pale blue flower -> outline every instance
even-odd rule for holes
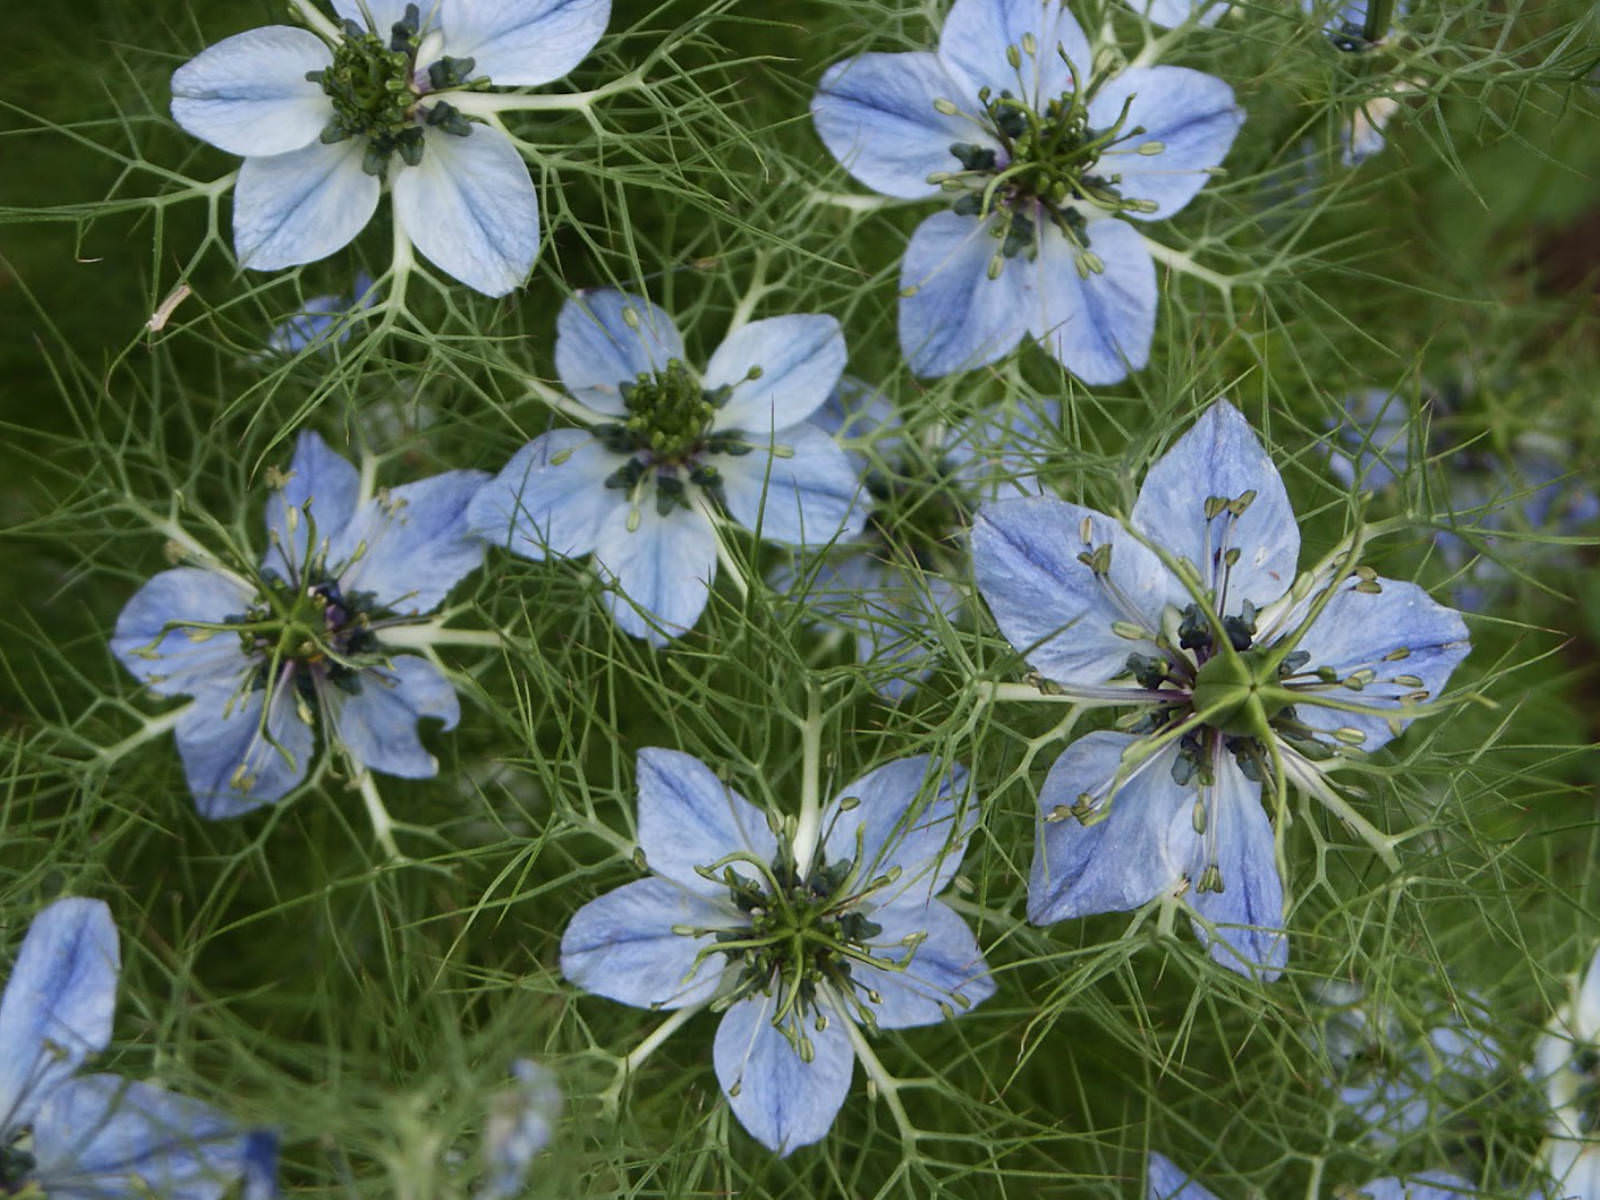
[[[270,354],[291,356],[311,347],[325,348],[348,341],[355,326],[348,318],[371,307],[376,298],[374,281],[365,271],[356,273],[352,295],[318,295],[307,300],[299,312],[274,326],[267,337],[267,349]]]
[[[670,317],[648,300],[604,289],[569,300],[558,317],[556,371],[577,404],[566,406],[586,427],[549,431],[525,446],[472,502],[468,521],[476,534],[527,558],[592,556],[601,578],[615,587],[605,596],[608,609],[622,630],[660,646],[694,626],[705,606],[718,563],[718,513],[766,538],[793,545],[820,546],[860,530],[866,513],[855,503],[860,473],[832,436],[808,421],[837,383],[845,366],[846,344],[834,317],[792,314],[747,323],[729,335],[700,372],[688,365],[682,339]]]
[[[512,1084],[491,1097],[489,1118],[483,1148],[487,1175],[477,1194],[478,1200],[512,1200],[523,1193],[534,1157],[551,1141],[554,1122],[560,1112],[562,1096],[549,1069],[530,1060],[518,1059],[511,1064]]]
[[[1029,917],[1039,923],[1138,907],[1163,895],[1181,895],[1214,959],[1234,970],[1274,978],[1288,957],[1273,828],[1261,802],[1263,783],[1300,788],[1347,812],[1323,774],[1340,755],[1382,747],[1410,721],[1412,706],[1436,697],[1469,648],[1462,619],[1413,584],[1385,579],[1334,554],[1297,581],[1300,536],[1282,479],[1243,415],[1220,400],[1150,468],[1126,525],[1102,513],[1052,498],[1001,500],[978,510],[972,547],[977,583],[1002,632],[1053,690],[1095,705],[1134,705],[1144,711],[1074,742],[1058,757],[1037,797],[1043,821],[1030,879]]]
[[[460,711],[453,685],[426,657],[393,652],[391,645],[438,607],[452,587],[481,563],[484,547],[466,531],[465,507],[487,478],[483,472],[453,471],[373,494],[364,493],[360,473],[312,432],[300,435],[288,475],[267,502],[268,549],[257,572],[250,578],[210,560],[161,572],[144,585],[122,609],[110,647],[155,696],[193,696],[174,728],[196,807],[208,818],[230,817],[280,799],[306,776],[319,714],[326,742],[359,767],[408,778],[432,777],[438,764],[417,737],[416,722],[426,716],[454,728]]]
[[[1550,1195],[1579,1200],[1600,1200],[1600,950],[1596,951],[1583,977],[1574,979],[1568,1001],[1553,1015],[1534,1048],[1533,1079],[1543,1087],[1548,1107],[1547,1136],[1540,1152],[1541,1160],[1557,1186]]]
[[[1461,1200],[1481,1194],[1475,1186],[1459,1176],[1448,1172],[1428,1171],[1409,1178],[1387,1177],[1373,1180],[1351,1191],[1367,1200]],[[1214,1194],[1159,1153],[1150,1152],[1148,1156],[1145,1195],[1147,1200],[1217,1200]]]
[[[229,153],[244,156],[234,193],[233,242],[242,266],[268,271],[318,260],[344,247],[367,225],[387,184],[400,231],[437,267],[486,295],[501,296],[523,283],[538,253],[540,230],[536,191],[522,156],[497,122],[468,119],[465,98],[487,86],[536,86],[563,77],[590,53],[609,21],[610,0],[430,0],[419,5],[398,0],[332,0],[342,26],[332,42],[307,29],[278,24],[238,34],[209,48],[173,73],[172,115],[186,131]]]
[[[733,1112],[756,1140],[783,1155],[824,1137],[850,1089],[857,1039],[875,1029],[901,1029],[946,1021],[992,995],[995,987],[974,936],[955,911],[936,898],[954,878],[976,817],[976,803],[958,804],[967,773],[924,756],[893,761],[844,786],[811,823],[802,818],[792,837],[778,838],[764,814],[689,754],[648,748],[638,755],[638,844],[651,875],[594,899],[575,915],[561,940],[563,974],[583,989],[640,1008],[708,1007],[723,1012],[713,1048],[714,1068]],[[797,960],[790,950],[804,928],[807,951]]]
[[[937,52],[869,53],[835,64],[824,74],[811,106],[817,131],[830,152],[865,186],[901,199],[952,199],[953,208],[927,218],[912,235],[902,264],[899,333],[902,350],[917,375],[937,376],[997,361],[1029,334],[1086,384],[1111,384],[1147,363],[1158,297],[1152,255],[1134,222],[1163,219],[1183,209],[1222,161],[1244,119],[1226,83],[1197,71],[1169,66],[1131,67],[1108,77],[1092,76],[1090,43],[1060,0],[955,0],[943,27]]]
[[[1143,16],[1154,25],[1163,28],[1175,27],[1198,16],[1197,25],[1206,26],[1214,25],[1231,6],[1228,0],[1123,0],[1129,7]]]
[[[271,1133],[243,1131],[208,1106],[157,1087],[104,1074],[79,1074],[86,1059],[104,1050],[110,1042],[120,961],[117,932],[104,902],[69,897],[49,905],[33,919],[0,1001],[0,1194],[41,1195],[60,1200],[218,1200],[242,1179],[245,1200],[275,1195],[276,1139]]]

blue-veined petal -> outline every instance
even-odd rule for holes
[[[1159,560],[1112,519],[1090,509],[1049,497],[1007,499],[981,506],[973,523],[972,542],[974,570],[980,591],[1007,640],[1044,676],[1064,685],[1100,685],[1125,671],[1130,653],[1152,653],[1168,591],[1175,586]],[[1098,575],[1089,560],[1109,546],[1108,575]],[[1147,634],[1144,640],[1123,636],[1141,629]]]
[[[1088,83],[1092,57],[1088,41],[1070,12],[1057,0],[956,0],[945,20],[940,37],[938,54],[947,69],[967,83],[967,95],[956,99],[970,104],[985,85],[997,96],[1006,90],[1027,100],[1034,109],[1072,90],[1072,79],[1064,58],[1075,66],[1084,85]],[[1010,66],[1007,53],[1013,46],[1022,57],[1021,69]],[[1031,37],[1036,48],[1031,56],[1025,52],[1024,39]]]
[[[729,386],[731,394],[713,418],[713,430],[741,430],[761,436],[802,423],[824,403],[842,375],[848,353],[837,319],[827,315],[793,314],[746,323],[718,346],[707,365],[702,383],[710,391]]]
[[[609,450],[587,430],[565,429],[542,434],[516,453],[503,470],[475,494],[467,509],[467,524],[473,535],[537,562],[549,554],[564,557],[580,557],[594,550],[604,518],[614,509],[627,503],[624,493],[605,484],[627,459]]]
[[[1146,16],[1154,24],[1167,29],[1177,26],[1188,20],[1205,4],[1205,0],[1126,0],[1130,8]],[[1197,25],[1208,26],[1215,24],[1229,7],[1227,0],[1216,0],[1200,15]]]
[[[440,21],[444,38],[443,54],[474,60],[473,76],[486,75],[499,86],[538,86],[565,76],[590,53],[606,29],[610,16],[611,0],[440,0]]]
[[[1341,682],[1355,676],[1356,687],[1312,682],[1304,684],[1305,701],[1295,703],[1295,716],[1303,723],[1327,734],[1339,729],[1355,729],[1365,736],[1357,745],[1364,751],[1376,750],[1397,735],[1391,717],[1319,707],[1316,697],[1394,711],[1410,696],[1413,703],[1436,700],[1454,670],[1470,652],[1468,632],[1460,613],[1435,601],[1418,585],[1379,577],[1370,582],[1381,590],[1374,593],[1357,590],[1364,582],[1354,578],[1342,584],[1296,646],[1311,657],[1302,672],[1309,674],[1321,668],[1333,670]]]
[[[647,299],[608,289],[580,292],[565,302],[558,316],[555,360],[558,376],[569,392],[589,409],[603,415],[619,416],[626,412],[619,385],[635,382],[639,376],[662,372],[672,360],[685,360],[685,351],[681,337],[670,315]]]
[[[211,819],[233,817],[280,799],[305,777],[313,747],[313,730],[298,714],[292,668],[284,668],[273,684],[271,704],[264,727],[262,717],[265,688],[217,686],[198,693],[175,727],[175,738],[192,795],[201,815]]]
[[[637,508],[624,505],[612,510],[602,524],[593,557],[602,579],[617,586],[604,601],[622,631],[659,646],[691,629],[705,607],[717,564],[716,535],[704,514],[678,506],[661,516],[652,490],[647,488]]]
[[[1238,613],[1247,598],[1259,609],[1284,595],[1294,580],[1300,544],[1299,531],[1281,477],[1246,418],[1226,400],[1219,400],[1149,469],[1130,518],[1145,537],[1196,566],[1205,585],[1218,593],[1217,607],[1224,616]],[[1208,499],[1236,500],[1249,495],[1249,504],[1238,517],[1225,510],[1212,519],[1206,516]],[[1192,602],[1181,588],[1170,597],[1181,609]],[[1230,567],[1227,559],[1236,548],[1240,556]]]
[[[259,1169],[259,1135],[243,1131],[216,1110],[200,1102],[149,1085],[99,1073],[67,1081],[41,1109],[34,1130],[35,1179],[53,1200],[108,1200],[112,1197],[154,1196],[166,1200],[221,1200],[238,1180],[251,1178]],[[264,1194],[258,1189],[244,1193],[249,1198]]]
[[[895,971],[854,963],[850,974],[866,1007],[872,1011],[880,1028],[895,1029],[933,1024],[964,1013],[994,994],[996,988],[974,934],[963,919],[944,903],[935,900],[926,904],[901,902],[871,912],[870,918],[882,931],[870,939],[869,948],[873,957],[907,964]],[[922,939],[913,950],[904,944],[904,939],[921,935]],[[865,993],[869,988],[881,997],[875,1004]]]
[[[31,1122],[41,1105],[72,1075],[89,1055],[103,1051],[110,1042],[120,959],[118,937],[108,907],[101,901],[75,897],[58,900],[40,911],[30,924],[0,1002],[0,1139],[6,1139]]]
[[[1097,162],[1097,172],[1121,178],[1115,187],[1126,198],[1152,201],[1158,206],[1154,212],[1131,212],[1127,215],[1140,220],[1159,220],[1180,211],[1210,179],[1209,169],[1220,165],[1244,121],[1244,111],[1236,106],[1232,89],[1222,80],[1192,69],[1168,66],[1129,68],[1110,78],[1097,92],[1088,109],[1092,128],[1109,128],[1128,106],[1123,131],[1142,128],[1142,133],[1110,146]]]
[[[702,878],[695,868],[710,868],[728,856],[743,853],[766,865],[774,862],[778,845],[763,812],[715,775],[704,763],[690,754],[662,748],[644,748],[638,754],[638,838],[648,869],[691,891],[714,897],[728,897],[727,885]],[[756,881],[764,877],[751,862],[728,863],[741,875]]]
[[[761,450],[743,455],[710,455],[704,461],[718,471],[729,516],[751,530],[760,529],[763,539],[816,547],[860,532],[868,512],[860,501],[863,490],[860,475],[833,437],[807,423],[781,430],[772,443],[781,453],[769,455]]]
[[[1090,252],[1098,258],[1100,270],[1091,269],[1089,262],[1052,221],[1040,222],[1038,258],[1026,267],[1033,279],[1027,298],[1026,318],[1029,331],[1047,352],[1086,384],[1109,384],[1146,365],[1154,330],[1157,292],[1153,260],[1138,231],[1120,219],[1107,218],[1090,221],[1085,234]]]
[[[268,157],[247,157],[241,166],[234,191],[233,231],[235,252],[242,267],[258,270],[273,270],[317,261],[344,247],[366,226],[377,206],[381,189],[380,180],[362,170],[366,143],[357,137],[328,145],[316,140],[300,149]]]
[[[206,685],[237,681],[252,669],[236,633],[185,627],[184,622],[220,623],[244,613],[255,599],[253,591],[232,574],[192,567],[180,567],[156,574],[139,589],[120,612],[109,647],[126,668],[158,696],[187,695]]]
[[[1095,731],[1068,745],[1053,765],[1037,797],[1041,820],[1030,876],[1027,909],[1028,919],[1038,925],[1100,913],[1127,911],[1138,907],[1178,884],[1183,867],[1168,856],[1168,837],[1175,815],[1188,821],[1196,793],[1177,784],[1171,775],[1176,749],[1162,750],[1140,766],[1112,793],[1111,785],[1121,767],[1124,753],[1140,739],[1112,731]],[[1098,818],[1086,824],[1070,812],[1087,797]]]
[[[1146,1176],[1146,1200],[1216,1200],[1215,1195],[1194,1180],[1163,1155],[1151,1151],[1148,1157]]]
[[[990,264],[1000,252],[1001,244],[977,218],[944,211],[928,217],[914,230],[902,262],[898,331],[902,351],[917,376],[934,377],[996,361],[1011,352],[1026,329],[1030,270],[1021,256],[1001,260],[1004,266],[998,278],[989,279]]]
[[[321,553],[355,516],[360,490],[360,472],[347,460],[332,450],[316,431],[303,431],[298,436],[286,481],[269,495],[265,518],[269,548],[263,558],[263,569],[285,580],[317,581],[305,579],[309,535],[314,525],[317,551]]]
[[[941,892],[955,875],[977,816],[978,798],[966,794],[968,772],[959,764],[944,765],[926,754],[892,761],[843,786],[824,808],[821,821],[824,861],[829,864],[851,859],[857,863],[856,879],[863,884],[898,867],[901,873],[896,882],[873,893],[872,906],[921,903]],[[842,811],[839,804],[847,797],[858,801],[855,807]]]
[[[934,102],[941,99],[976,109],[976,95],[967,96],[932,52],[868,53],[834,64],[824,73],[810,107],[818,134],[829,151],[859,182],[883,194],[912,200],[940,195],[939,185],[928,183],[929,174],[962,170],[950,147],[959,143],[999,149],[1001,145],[988,129],[969,116],[947,115],[934,109]]]
[[[735,929],[745,922],[735,910],[682,888],[670,880],[652,877],[629,883],[604,894],[581,907],[568,924],[561,942],[561,969],[566,978],[585,990],[636,1007],[678,1008],[703,1003],[714,995],[728,962],[719,952],[697,957],[713,940],[711,935],[695,936],[674,932],[674,928]]]
[[[798,1025],[813,1046],[813,1061],[803,1062],[795,1048],[771,1022],[776,998],[758,994],[733,1004],[723,1017],[713,1044],[714,1069],[732,1110],[746,1130],[762,1144],[782,1157],[825,1136],[848,1092],[854,1067],[854,1053],[840,1015],[829,1012],[826,1030],[818,1032],[809,1017]]]
[[[344,530],[330,543],[328,566],[339,571],[338,581],[345,596],[370,592],[381,606],[401,614],[422,614],[435,610],[458,581],[481,565],[485,544],[468,529],[467,513],[469,502],[490,477],[482,471],[454,470],[396,487],[362,503]]]
[[[459,719],[459,701],[452,684],[430,661],[415,655],[397,655],[384,665],[362,670],[350,683],[359,690],[348,692],[334,684],[325,689],[337,738],[358,762],[370,769],[405,778],[428,778],[437,774],[438,762],[423,746],[417,733],[417,722],[424,717],[440,720],[445,731],[454,729]]]
[[[1205,833],[1196,833],[1192,812],[1180,812],[1171,823],[1169,851],[1172,861],[1182,864],[1192,886],[1186,894],[1186,902],[1201,919],[1194,922],[1196,933],[1207,946],[1212,959],[1237,973],[1275,980],[1288,960],[1288,941],[1283,928],[1284,890],[1278,871],[1272,826],[1261,803],[1261,785],[1245,777],[1231,754],[1219,748],[1211,759],[1215,783],[1189,790],[1206,804]],[[1208,866],[1220,872],[1221,890],[1202,890],[1200,883]]]
[[[318,82],[307,79],[307,73],[327,69],[333,59],[326,45],[309,30],[277,25],[247,31],[214,44],[173,73],[171,115],[186,131],[227,152],[243,156],[272,156],[297,150],[316,140],[333,117],[332,103]]]
[[[392,185],[395,218],[407,236],[430,262],[476,291],[492,297],[504,296],[524,283],[538,254],[540,229],[537,195],[527,166],[505,133],[489,124],[473,123],[469,134],[461,136],[430,127],[425,130],[425,146],[419,165],[398,167]]]

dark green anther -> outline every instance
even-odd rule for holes
[[[475,61],[473,57],[459,58],[445,56],[429,66],[428,71],[430,87],[433,91],[465,86],[471,82]]]
[[[1131,653],[1127,660],[1127,667],[1137,683],[1142,687],[1153,690],[1159,688],[1168,676],[1170,665],[1165,658],[1158,658],[1138,653]]]
[[[993,149],[970,143],[955,143],[950,146],[950,153],[957,158],[965,171],[992,171],[996,165],[996,157]]]
[[[609,475],[604,481],[604,488],[617,490],[632,491],[643,477],[646,467],[641,460],[630,458],[620,467]]]
[[[656,507],[658,515],[664,518],[668,516],[678,507],[688,508],[689,504],[684,483],[676,474],[669,471],[659,472],[656,479]]]
[[[425,120],[428,126],[438,128],[448,134],[464,137],[472,133],[472,123],[453,106],[446,102],[440,101],[427,108]],[[413,129],[418,135],[419,154],[420,158],[420,129]]]
[[[1208,620],[1197,605],[1191,604],[1183,610],[1178,628],[1180,645],[1183,649],[1197,651],[1210,649],[1212,645],[1212,631]]]

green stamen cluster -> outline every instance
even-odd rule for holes
[[[336,583],[328,581],[301,588],[270,579],[261,604],[225,623],[239,635],[244,653],[262,662],[256,685],[265,686],[268,676],[287,663],[320,668],[319,675],[352,695],[361,692],[361,671],[380,650],[372,619],[378,607],[371,592],[342,595]],[[296,671],[296,685],[307,691],[313,686],[309,671]]]
[[[641,374],[632,384],[622,384],[621,391],[628,415],[621,424],[634,449],[646,450],[656,462],[681,462],[703,442],[716,411],[727,399],[727,395],[716,395],[702,389],[698,378],[682,360],[672,359],[662,372]]]

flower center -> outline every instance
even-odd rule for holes
[[[443,57],[429,66],[424,83],[417,74],[417,54],[423,43],[419,8],[412,3],[401,20],[393,24],[388,39],[347,19],[342,39],[334,48],[332,66],[307,73],[306,79],[319,84],[332,103],[334,114],[319,138],[326,145],[358,136],[368,142],[362,168],[369,174],[382,176],[395,152],[411,167],[419,164],[424,151],[424,124],[458,136],[469,136],[473,125],[451,105],[440,100],[423,109],[419,100],[427,92],[470,84],[474,60]]]
[[[260,682],[264,685],[269,675],[287,663],[303,668],[316,668],[321,676],[352,695],[361,690],[360,673],[380,651],[372,616],[380,611],[372,593],[342,594],[336,581],[329,579],[299,589],[274,579],[267,582],[271,594],[247,613],[228,618],[227,624],[236,628],[246,655],[261,662]],[[311,677],[307,670],[296,670],[296,683],[309,689]]]
[[[1288,706],[1289,695],[1279,684],[1280,672],[1265,650],[1246,648],[1232,655],[1217,654],[1199,666],[1190,702],[1196,712],[1212,712],[1206,723],[1227,734],[1242,736],[1257,733],[1262,725],[1273,720]]]

